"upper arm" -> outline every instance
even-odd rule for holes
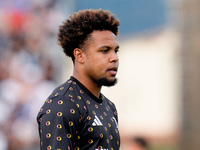
[[[39,117],[40,121],[39,126],[40,131],[41,145],[42,149],[65,149],[69,148],[73,149],[73,145],[75,141],[77,132],[78,131],[78,127],[80,123],[80,115],[78,107],[76,107],[76,104],[65,97],[63,96],[59,96],[57,97],[52,98],[54,99],[49,100],[43,105],[42,110]]]

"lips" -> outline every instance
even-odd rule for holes
[[[111,75],[115,76],[117,73],[117,67],[111,67],[113,68],[109,68],[108,71]]]

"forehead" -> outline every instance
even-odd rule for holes
[[[107,31],[93,31],[91,34],[91,39],[89,43],[89,45],[94,47],[109,46],[117,47],[118,46],[117,39],[116,35],[113,32],[109,31],[105,30]]]

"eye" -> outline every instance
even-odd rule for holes
[[[108,51],[108,49],[104,49],[106,50],[101,50],[102,53],[107,53]]]
[[[115,51],[116,55],[119,51],[119,49],[116,49]]]

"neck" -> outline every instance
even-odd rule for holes
[[[79,73],[78,72],[74,70],[73,74],[73,78],[74,77],[86,87],[92,94],[98,98],[100,97],[101,87],[99,87],[97,83],[93,80],[87,76],[84,75]]]

